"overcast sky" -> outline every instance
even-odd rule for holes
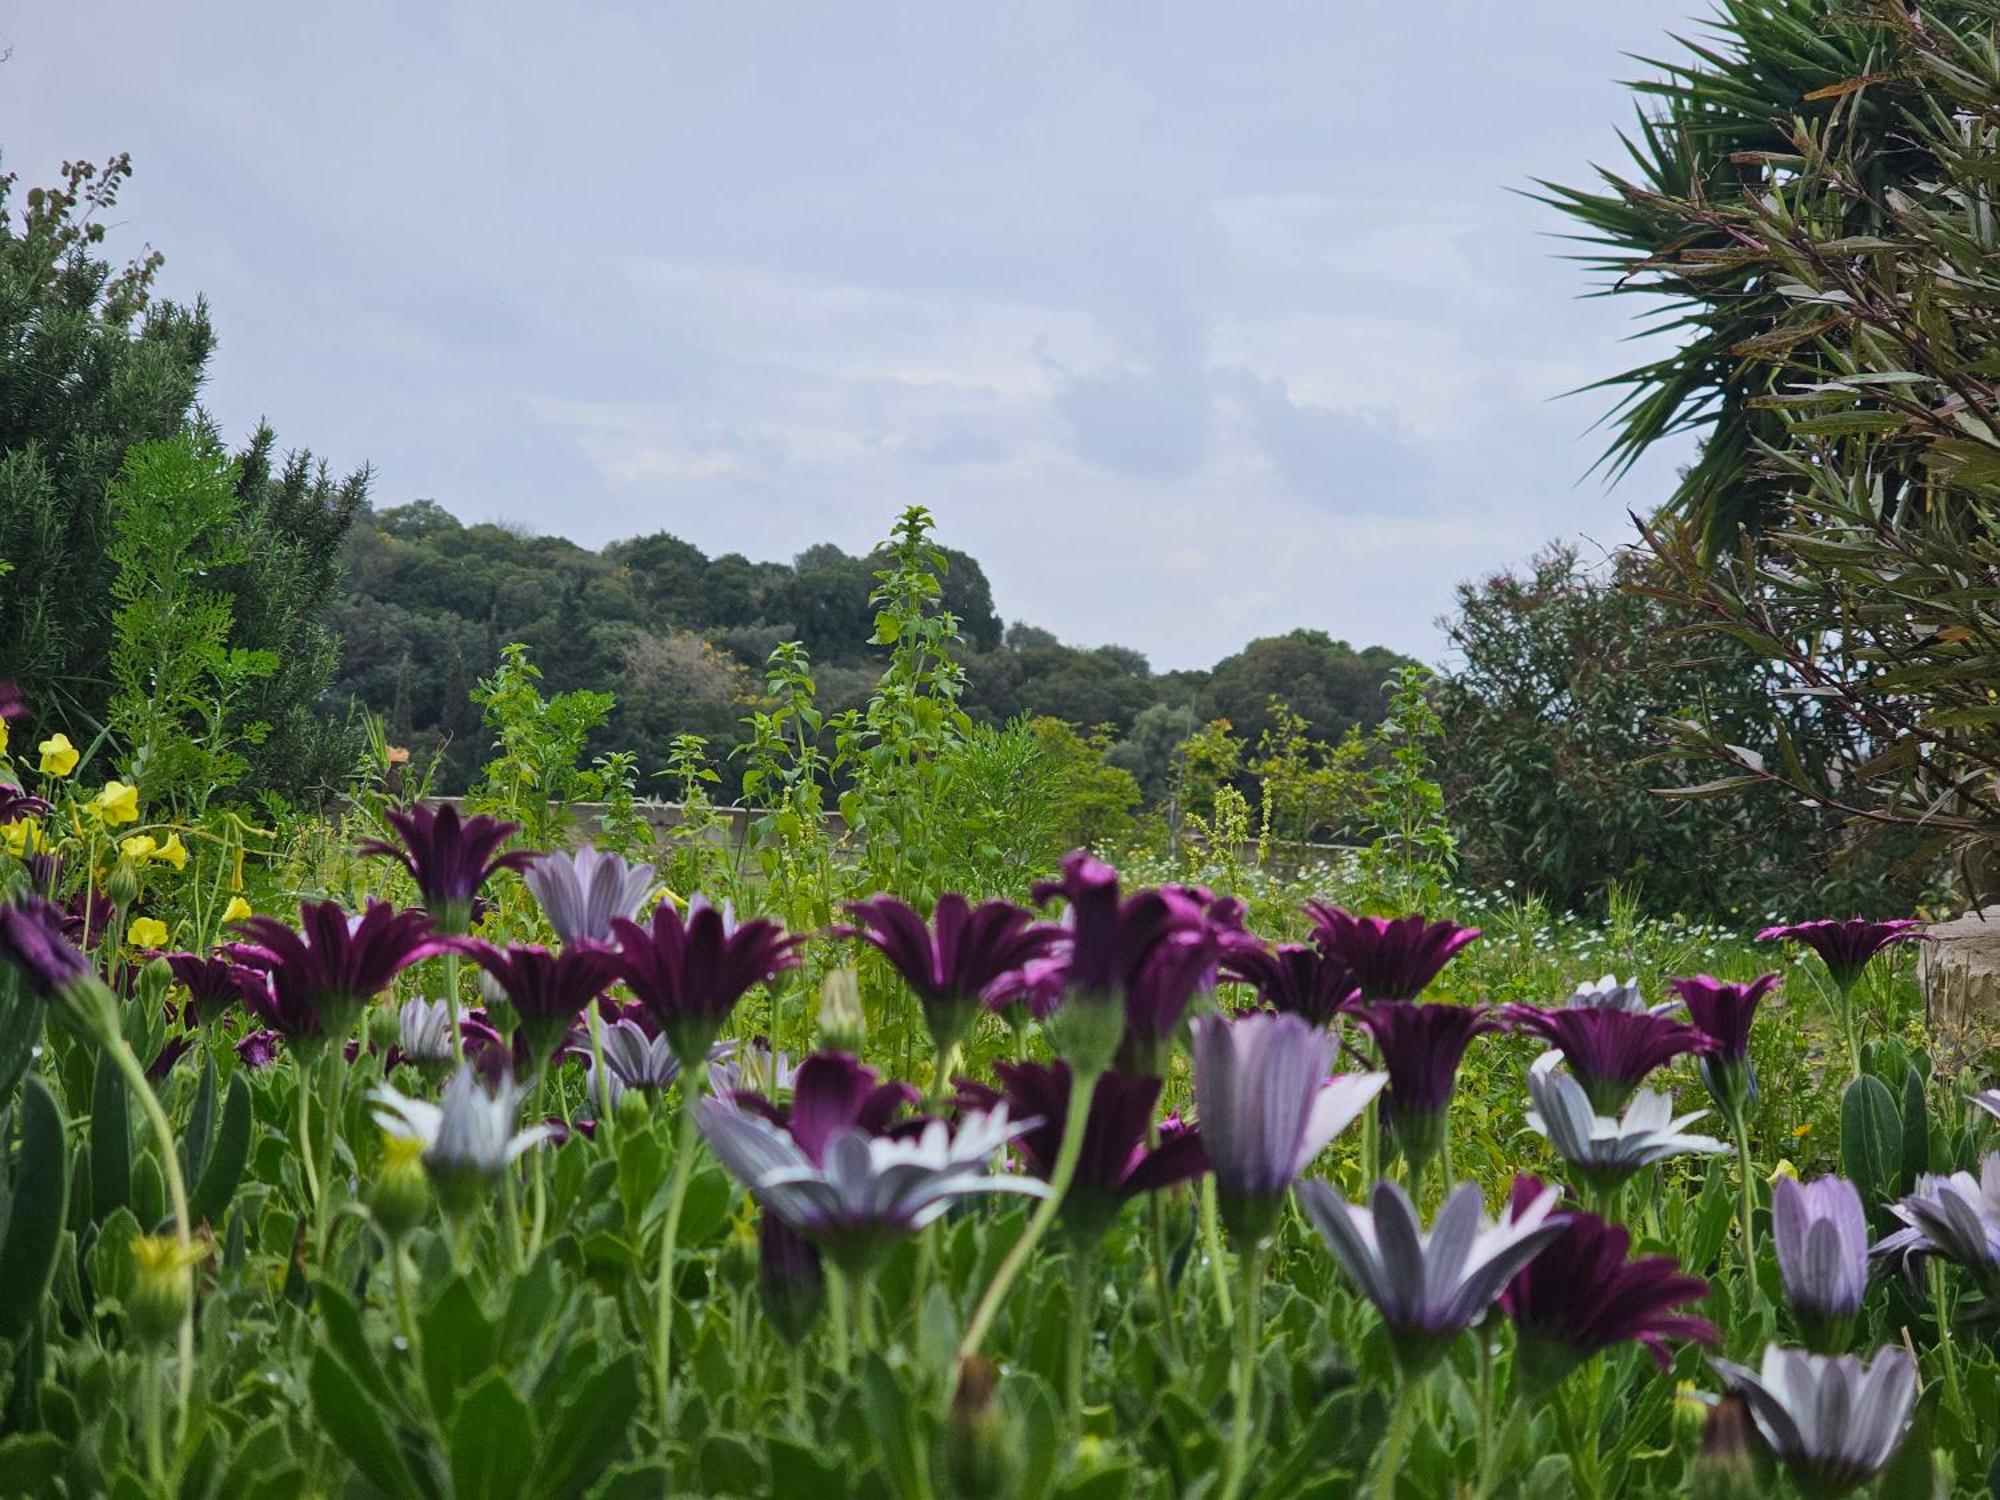
[[[25,184],[51,180],[63,158],[133,153],[115,250],[162,249],[169,296],[207,295],[221,337],[203,400],[233,439],[263,416],[339,465],[375,464],[378,507],[429,496],[466,518],[502,518],[589,544],[664,528],[715,552],[783,559],[821,539],[862,551],[913,501],[935,510],[943,538],[982,559],[1001,611],[1082,644],[1121,641],[1165,666],[1206,665],[1251,637],[1305,625],[1435,658],[1454,582],[1520,561],[1553,535],[1623,541],[1626,510],[1655,502],[1679,455],[1659,455],[1614,489],[1584,475],[1601,447],[1599,396],[1557,397],[1630,361],[1628,305],[1582,299],[1583,273],[1558,259],[1559,217],[1513,193],[1536,175],[1580,183],[1631,115],[1628,52],[1664,56],[1698,0],[1040,4],[788,3],[169,5],[69,0],[0,13],[0,153]]]

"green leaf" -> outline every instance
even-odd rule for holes
[[[537,1432],[529,1408],[500,1371],[493,1371],[477,1383],[458,1404],[451,1421],[450,1461],[454,1500],[517,1500],[524,1476],[533,1473]]]
[[[220,1128],[189,1201],[189,1213],[196,1223],[218,1223],[233,1199],[248,1160],[253,1122],[252,1096],[243,1072],[239,1071],[232,1077],[224,1102]]]
[[[1864,1201],[1877,1201],[1889,1195],[1900,1172],[1903,1151],[1901,1119],[1895,1098],[1881,1079],[1865,1074],[1850,1083],[1843,1096],[1841,1112],[1841,1157],[1845,1173],[1857,1184]]]
[[[380,1411],[340,1360],[324,1346],[314,1352],[308,1383],[316,1416],[325,1435],[370,1483],[391,1495],[406,1500],[422,1500],[423,1494]]]
[[[21,972],[9,964],[0,975],[0,1102],[4,1102],[14,1085],[26,1072],[43,1034],[46,1003],[29,989]]]
[[[187,1180],[198,1180],[203,1172],[212,1134],[216,1086],[216,1075],[213,1053],[204,1046],[200,1077],[195,1097],[181,1143],[183,1175]]]
[[[487,1370],[493,1362],[495,1350],[494,1330],[466,1279],[454,1279],[419,1317],[424,1381],[433,1410],[441,1414],[450,1412],[459,1392]]]
[[[324,1332],[324,1347],[332,1351],[373,1400],[387,1407],[393,1407],[396,1399],[388,1379],[367,1339],[359,1306],[330,1281],[320,1280],[315,1285],[315,1299]]]
[[[0,1441],[0,1496],[44,1496],[54,1492],[53,1487],[67,1452],[67,1445],[54,1434],[46,1433],[16,1434]]]
[[[1929,1169],[1929,1128],[1924,1076],[1912,1065],[1904,1076],[1901,1111],[1902,1151],[1900,1188],[1904,1194],[1915,1190],[1918,1177]]]
[[[643,1397],[639,1362],[629,1353],[599,1369],[571,1394],[543,1443],[536,1488],[540,1495],[553,1497],[579,1494],[620,1453]]]
[[[882,1452],[884,1468],[891,1490],[901,1500],[918,1500],[928,1492],[923,1457],[927,1447],[920,1441],[916,1426],[920,1404],[902,1389],[893,1370],[880,1355],[871,1355],[862,1372],[862,1396],[869,1427]]]
[[[89,1133],[91,1161],[92,1219],[100,1224],[115,1211],[131,1204],[131,1152],[126,1085],[109,1053],[99,1053],[92,1091],[92,1114]]]
[[[49,1288],[67,1216],[68,1164],[64,1119],[56,1099],[40,1078],[30,1075],[24,1081],[18,1108],[22,1143],[11,1174],[12,1188],[4,1239],[0,1239],[0,1338],[19,1339],[42,1309]]]

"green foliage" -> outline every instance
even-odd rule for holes
[[[1367,773],[1361,816],[1375,832],[1360,861],[1361,878],[1380,892],[1379,899],[1395,910],[1423,910],[1433,905],[1449,884],[1457,862],[1457,838],[1446,815],[1444,792],[1435,778],[1434,761],[1444,737],[1444,727],[1433,702],[1433,676],[1426,668],[1412,666],[1399,669],[1385,685],[1390,707],[1375,735],[1380,754]]]
[[[1268,707],[1270,726],[1259,735],[1256,750],[1245,766],[1260,784],[1264,826],[1270,836],[1297,843],[1345,832],[1365,807],[1367,779],[1361,769],[1370,749],[1357,723],[1335,745],[1313,737],[1307,720],[1274,694]]]
[[[474,689],[471,700],[482,708],[497,755],[485,765],[482,781],[468,800],[478,810],[495,812],[521,824],[524,841],[545,848],[558,841],[570,804],[604,797],[608,784],[602,768],[584,769],[582,762],[588,737],[608,718],[614,703],[612,694],[579,690],[544,698],[538,686],[542,676],[524,644],[512,643],[503,650],[499,669]]]
[[[112,536],[106,552],[118,570],[110,586],[115,608],[110,668],[115,691],[109,705],[109,727],[125,753],[129,778],[151,796],[188,804],[197,815],[213,795],[236,784],[249,767],[237,747],[262,741],[270,727],[260,722],[242,724],[231,711],[247,685],[276,671],[277,659],[271,652],[229,647],[233,621],[230,596],[200,585],[202,580],[248,556],[251,538],[237,528],[236,469],[216,445],[194,436],[132,447],[111,492]]]
[[[1886,916],[1910,909],[1915,881],[1888,879],[1882,859],[1857,856],[1844,817],[1765,788],[1705,799],[1669,799],[1658,791],[1681,772],[1663,761],[1669,721],[1704,715],[1727,741],[1775,761],[1782,733],[1806,765],[1837,768],[1852,751],[1849,729],[1807,697],[1779,695],[1783,680],[1756,651],[1726,634],[1691,635],[1698,617],[1639,588],[1657,576],[1637,552],[1620,552],[1602,569],[1584,568],[1573,545],[1556,544],[1539,553],[1524,570],[1461,585],[1447,631],[1455,665],[1438,682],[1440,777],[1461,843],[1461,874],[1475,885],[1537,891],[1558,908],[1603,911],[1616,887],[1656,909],[1698,913],[1832,908]]]
[[[1659,596],[1765,660],[1781,687],[1842,727],[1847,753],[1817,764],[1774,713],[1775,755],[1730,741],[1723,725],[1698,712],[1674,726],[1682,749],[1719,769],[1687,796],[1775,786],[1876,830],[1921,827],[1932,851],[1955,853],[1973,895],[1988,890],[1984,856],[2000,839],[2000,814],[1987,790],[2000,763],[1993,735],[2000,670],[1990,639],[2000,557],[2000,391],[1988,307],[1997,294],[1989,191],[2000,149],[1991,131],[1968,126],[2000,107],[1992,7],[1984,2],[1926,7],[1921,18],[1887,3],[1827,15],[1799,2],[1780,7],[1730,6],[1734,35],[1724,53],[1686,71],[1685,90],[1719,100],[1750,75],[1819,93],[1746,152],[1734,138],[1700,140],[1729,179],[1670,185],[1644,199],[1657,228],[1638,287],[1668,277],[1722,338],[1687,356],[1678,398],[1750,413],[1735,429],[1718,424],[1699,468],[1754,498],[1764,534],[1741,545],[1701,519],[1664,518],[1645,535],[1665,574]],[[1745,19],[1766,8],[1788,13],[1783,27]]]
[[[152,298],[160,254],[120,267],[101,257],[106,223],[132,168],[123,155],[99,168],[83,161],[66,165],[62,187],[29,189],[20,214],[11,213],[17,179],[0,173],[0,391],[0,575],[0,657],[48,730],[67,729],[80,746],[92,742],[109,719],[113,694],[135,691],[114,669],[114,612],[133,603],[114,592],[131,550],[119,544],[136,483],[166,481],[159,449],[131,469],[133,449],[161,443],[200,451],[205,473],[174,476],[191,502],[199,489],[206,519],[182,540],[199,545],[254,537],[200,582],[198,607],[227,606],[224,675],[236,675],[225,720],[189,732],[225,768],[241,755],[258,784],[292,795],[327,786],[347,752],[330,738],[320,697],[332,669],[332,642],[322,615],[341,585],[338,562],[342,537],[366,490],[365,471],[337,485],[302,452],[272,474],[273,434],[262,428],[231,467],[215,459],[216,437],[202,424],[193,402],[214,340],[205,305],[184,307]],[[165,649],[153,664],[181,683],[213,676],[214,661],[179,662]],[[214,788],[192,760],[167,770],[177,788]],[[264,660],[276,665],[259,679],[229,666]],[[177,737],[156,722],[171,761]],[[152,596],[163,610],[176,593],[169,588]],[[172,569],[161,563],[152,576],[164,584]]]

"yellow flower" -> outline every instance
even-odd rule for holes
[[[1788,1159],[1781,1159],[1775,1165],[1769,1176],[1768,1180],[1773,1187],[1782,1178],[1790,1178],[1796,1181],[1798,1176],[1796,1166]]]
[[[1812,1129],[1812,1123],[1807,1121],[1793,1128],[1791,1133],[1794,1138],[1802,1138],[1810,1133]]]
[[[161,862],[171,865],[177,872],[184,870],[188,856],[187,850],[181,841],[178,833],[174,833],[154,851],[153,858]]]
[[[233,896],[225,907],[221,919],[224,924],[236,922],[253,915],[253,908],[242,896]]]
[[[147,917],[137,917],[130,923],[126,937],[128,946],[138,949],[165,947],[169,939],[169,931],[165,924],[157,918]]]
[[[9,729],[5,717],[0,717],[0,755],[6,752],[9,740]]]
[[[677,910],[684,910],[687,904],[685,900],[669,887],[661,885],[650,894],[645,903],[645,909],[653,909],[663,904],[668,904]]]
[[[107,826],[135,822],[138,818],[138,789],[115,779],[105,783],[101,790],[88,806]]]
[[[17,858],[24,858],[46,848],[46,839],[39,825],[35,820],[25,818],[0,826],[0,838],[4,838],[9,853]]]
[[[136,866],[143,864],[154,855],[159,846],[151,835],[137,834],[122,840],[119,847],[122,855]]]
[[[69,775],[75,768],[80,758],[79,753],[65,734],[59,733],[39,743],[40,758],[39,769],[43,774],[61,777]]]

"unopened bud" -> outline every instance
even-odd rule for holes
[[[628,1088],[618,1094],[614,1108],[614,1115],[620,1130],[631,1131],[642,1130],[651,1116],[653,1099],[644,1089]]]
[[[370,1045],[376,1050],[386,1055],[389,1048],[399,1046],[402,1040],[402,1028],[399,1013],[385,1005],[378,1004],[371,1008],[367,1016],[367,1028]]]
[[[121,858],[108,875],[104,888],[106,897],[121,910],[128,908],[137,900],[140,889],[140,879],[135,865],[127,858]]]
[[[1748,1410],[1742,1398],[1732,1393],[1721,1397],[1709,1413],[1690,1472],[1690,1500],[1748,1500],[1768,1494],[1770,1475],[1761,1471],[1761,1446],[1753,1431]]]
[[[942,1491],[956,1500],[990,1500],[1015,1493],[1016,1461],[1005,1411],[997,1395],[997,1370],[990,1362],[974,1356],[961,1362],[946,1430],[941,1436]]]
[[[757,1232],[747,1217],[740,1215],[732,1221],[719,1258],[718,1272],[722,1282],[733,1290],[740,1291],[748,1287],[756,1277],[759,1265]]]
[[[825,1277],[818,1250],[773,1214],[765,1211],[758,1224],[758,1291],[763,1310],[784,1343],[795,1348],[809,1333],[825,1301]]]
[[[866,1025],[855,971],[850,968],[840,968],[829,972],[822,983],[818,1025],[819,1044],[822,1049],[859,1054],[865,1039]]]
[[[370,1194],[369,1205],[375,1221],[391,1244],[397,1243],[422,1223],[428,1212],[432,1192],[422,1160],[423,1146],[420,1140],[384,1132],[382,1162]]]
[[[136,1273],[127,1308],[130,1327],[138,1343],[162,1346],[174,1337],[191,1301],[193,1256],[172,1236],[138,1235],[131,1241]]]

